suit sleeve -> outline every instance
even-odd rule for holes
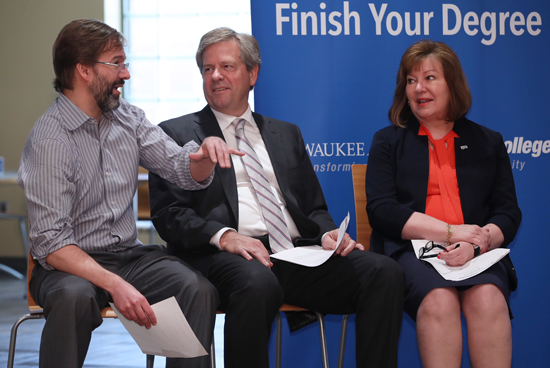
[[[210,238],[225,225],[218,222],[203,219],[195,210],[205,196],[208,188],[196,191],[184,190],[155,174],[151,172],[149,176],[150,197],[152,221],[159,234],[169,245],[171,249],[177,253],[182,250],[195,253],[204,252],[212,252],[218,249],[214,246],[209,244]],[[161,128],[179,144],[183,146],[186,142],[182,134],[177,134],[169,125],[161,124]],[[214,181],[219,180],[215,176]]]
[[[395,143],[395,139],[391,139],[392,130],[384,129],[374,135],[373,140],[369,154],[368,165],[366,176],[367,210],[371,226],[385,235],[392,238],[401,239],[402,230],[408,220],[414,211],[411,207],[402,204],[399,197],[399,189],[397,186],[397,166],[392,147]]]
[[[489,200],[491,206],[490,215],[487,223],[493,223],[500,228],[504,236],[504,243],[500,246],[506,247],[515,237],[522,219],[522,214],[517,201],[515,186],[509,157],[501,135],[497,133],[498,137],[497,142],[497,158],[496,173],[494,183]]]

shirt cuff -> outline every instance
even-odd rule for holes
[[[215,170],[213,170],[209,177],[205,180],[199,183],[194,180],[192,176],[190,166],[191,160],[188,155],[197,151],[200,147],[195,141],[191,140],[183,146],[182,166],[183,170],[182,169],[181,173],[183,177],[180,180],[180,184],[177,184],[181,187],[188,190],[199,190],[204,189],[209,186],[213,179]]]
[[[214,245],[215,246],[220,250],[222,250],[220,245],[220,241],[221,237],[225,232],[230,231],[237,232],[236,230],[228,227],[225,227],[221,229],[210,239],[210,244]]]

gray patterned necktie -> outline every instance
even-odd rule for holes
[[[234,124],[236,125],[235,132],[238,149],[246,154],[240,157],[256,192],[267,227],[269,235],[269,243],[273,253],[277,253],[294,247],[293,246],[289,233],[288,227],[284,219],[283,214],[273,193],[262,166],[255,152],[250,143],[247,139],[244,132],[244,127],[247,121],[244,119],[235,119]]]

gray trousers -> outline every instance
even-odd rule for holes
[[[30,281],[30,292],[38,303],[43,306],[46,321],[42,334],[40,349],[40,368],[69,368],[82,367],[88,350],[92,331],[102,323],[101,311],[112,299],[106,291],[95,286],[85,279],[60,271],[47,271],[37,263]],[[211,344],[218,302],[218,293],[209,281],[176,257],[168,256],[162,246],[142,246],[120,252],[95,252],[89,253],[101,266],[118,275],[131,284],[152,304],[174,296],[179,304],[191,327],[204,347],[208,352]],[[205,357],[182,359],[167,359],[166,367],[189,367],[206,368],[210,366],[210,357]]]

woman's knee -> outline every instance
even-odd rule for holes
[[[427,317],[434,320],[449,318],[449,316],[460,316],[460,304],[456,289],[452,288],[437,288],[431,290],[424,298],[421,303],[417,313],[417,318]]]
[[[505,298],[500,289],[495,284],[483,284],[481,285],[477,285],[465,291],[461,292],[461,298],[462,310],[466,318],[473,318],[478,317],[485,318],[496,317],[502,314],[508,315],[508,306]]]

